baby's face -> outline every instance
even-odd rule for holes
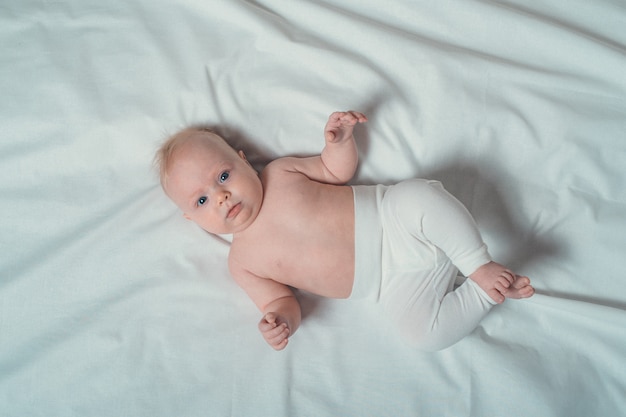
[[[246,229],[256,218],[263,200],[263,188],[258,175],[246,160],[242,151],[238,153],[221,141],[201,139],[202,135],[211,135],[205,132],[200,132],[183,144],[175,151],[168,172],[166,191],[175,204],[184,212],[185,217],[193,221],[208,232],[220,234],[233,234]]]

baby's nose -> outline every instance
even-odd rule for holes
[[[230,196],[230,192],[226,191],[222,191],[224,192],[219,193],[218,197],[218,201],[219,205],[221,205],[228,200]]]

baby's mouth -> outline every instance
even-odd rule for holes
[[[241,209],[241,203],[238,203],[235,205],[228,211],[227,216],[228,219],[234,218],[240,211]]]

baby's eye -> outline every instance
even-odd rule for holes
[[[226,171],[221,174],[220,175],[219,179],[222,183],[226,181],[229,177],[229,173],[230,172]]]
[[[197,205],[200,206],[206,203],[207,199],[207,197],[203,196],[199,198],[197,202]]]

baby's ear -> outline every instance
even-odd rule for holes
[[[239,157],[245,161],[249,166],[252,166],[248,160],[247,159],[243,151],[241,149],[238,153]]]

